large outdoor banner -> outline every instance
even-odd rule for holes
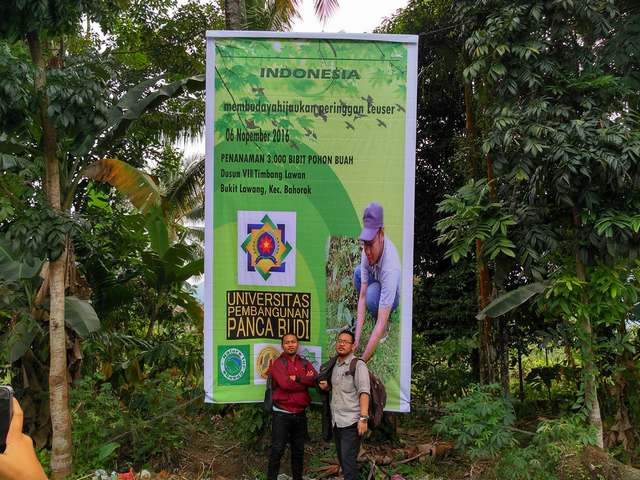
[[[280,337],[291,332],[300,338],[300,353],[317,367],[335,352],[335,336],[345,328],[355,332],[359,354],[383,381],[388,393],[388,411],[408,411],[410,397],[416,81],[417,36],[286,34],[269,32],[208,32],[207,43],[206,173],[205,384],[208,402],[261,402],[269,363],[280,354]]]

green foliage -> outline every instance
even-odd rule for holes
[[[425,334],[417,334],[413,336],[412,351],[412,397],[422,403],[432,402],[439,406],[443,401],[450,401],[466,394],[471,384],[475,381],[470,362],[473,350],[477,348],[476,341],[470,337],[450,338],[436,342],[428,342]]]
[[[113,391],[109,383],[104,383],[104,379],[98,376],[89,376],[76,383],[71,390],[71,409],[73,416],[73,427],[72,436],[74,447],[74,462],[77,473],[89,472],[115,462],[118,453],[114,450],[108,451],[103,448],[107,446],[120,445],[110,440],[120,432],[129,427],[118,398]]]
[[[472,458],[495,457],[502,449],[516,445],[516,441],[510,428],[515,420],[513,408],[509,401],[502,397],[500,387],[496,384],[484,386],[472,386],[470,394],[446,406],[446,414],[435,423],[434,430],[454,440],[458,449],[465,450]]]
[[[63,253],[67,236],[77,232],[80,227],[80,220],[71,216],[55,211],[47,205],[41,195],[37,194],[32,199],[26,198],[20,199],[22,203],[20,211],[13,216],[3,230],[5,242],[11,250],[21,253],[26,262],[33,262],[45,257],[50,260],[55,260]],[[37,203],[30,208],[26,208],[30,201]]]
[[[74,424],[73,437],[76,473],[80,474],[100,468],[115,468],[119,465],[133,464],[138,465],[148,464],[150,460],[167,461],[177,449],[183,445],[191,432],[193,427],[183,406],[189,401],[189,394],[167,375],[163,375],[149,382],[132,392],[126,406],[113,390],[111,384],[99,375],[87,376],[75,384],[72,390],[71,404]]]
[[[24,279],[33,278],[41,269],[43,261],[37,258],[28,258],[21,261],[17,256],[15,252],[6,245],[0,243],[0,280],[8,282],[15,282]]]
[[[464,74],[482,85],[478,95],[485,109],[482,119],[483,131],[482,150],[494,160],[499,192],[514,204],[522,230],[517,241],[522,263],[536,275],[543,276],[551,256],[559,255],[574,256],[575,240],[582,242],[581,261],[588,263],[617,261],[623,256],[638,257],[636,209],[638,201],[636,183],[640,169],[640,137],[638,133],[636,112],[628,106],[637,93],[627,87],[613,61],[619,56],[604,46],[612,34],[611,25],[626,22],[625,16],[611,1],[559,2],[543,3],[532,1],[515,4],[493,0],[474,2],[460,2],[459,19],[474,18],[467,32],[465,46],[471,60]],[[553,18],[562,18],[563,22],[554,22]]]
[[[191,425],[189,417],[180,406],[190,398],[189,391],[183,391],[167,372],[155,379],[146,382],[134,391],[129,400],[128,408],[131,416],[128,420],[128,427],[131,434],[128,454],[134,464],[143,464],[148,462],[150,458],[160,458],[166,462],[187,440]],[[191,395],[196,396],[194,391]]]
[[[477,312],[476,287],[476,280],[472,263],[467,260],[462,260],[453,266],[447,259],[446,264],[446,270],[440,271],[435,275],[417,278],[414,284],[414,290],[413,327],[414,331],[424,333],[426,342],[443,340],[450,336],[459,337],[471,336],[477,327],[475,316]]]
[[[637,267],[629,268],[626,264],[615,266],[598,265],[588,269],[589,283],[578,279],[576,275],[559,270],[555,276],[551,285],[545,295],[545,300],[540,302],[540,308],[551,314],[565,318],[569,325],[575,325],[585,318],[590,318],[594,325],[614,326],[627,316],[638,300],[638,276]]]
[[[258,442],[264,435],[270,425],[271,418],[271,414],[265,412],[262,404],[240,404],[235,407],[231,427],[234,437],[244,444],[245,447],[256,446]]]
[[[5,37],[15,41],[21,38],[30,32],[42,32],[52,36],[71,33],[77,28],[77,24],[83,14],[93,14],[101,7],[115,4],[117,0],[48,0],[33,2],[26,0],[7,0],[0,5],[0,37]]]
[[[561,418],[556,420],[544,420],[539,424],[536,434],[530,444],[524,448],[520,447],[506,450],[495,468],[496,478],[509,478],[515,480],[554,480],[558,479],[557,470],[563,458],[569,455],[574,455],[585,446],[595,444],[595,431],[584,426],[584,418],[579,416]]]
[[[487,316],[492,317],[497,317],[505,314],[513,310],[521,305],[534,296],[543,293],[546,288],[546,284],[541,282],[534,282],[510,291],[495,299],[476,316],[480,321]]]
[[[12,48],[4,42],[0,42],[0,158],[6,162],[9,158],[15,158],[10,154],[21,153],[22,149],[13,142],[8,142],[5,137],[6,133],[11,132],[19,126],[24,124],[26,118],[33,105],[30,97],[33,74],[32,68],[26,60],[24,50],[17,48]]]
[[[159,82],[160,78],[153,78],[142,82],[131,89],[107,112],[107,122],[106,129],[108,133],[100,138],[97,149],[106,149],[109,144],[123,135],[133,122],[137,120],[149,110],[154,110],[164,102],[188,92],[200,91],[204,89],[205,79],[203,73],[168,83],[164,82],[158,89],[149,91],[152,86]]]
[[[90,303],[73,296],[67,296],[65,299],[65,321],[68,327],[72,328],[76,333],[82,337],[86,337],[100,329],[100,322],[95,311]]]
[[[30,316],[23,312],[18,315],[18,319],[7,331],[5,336],[3,336],[2,341],[5,345],[2,352],[8,355],[4,360],[10,363],[16,362],[21,358],[29,351],[36,336],[43,333],[43,329]]]
[[[446,244],[449,248],[444,255],[455,263],[473,252],[478,239],[483,242],[482,251],[485,258],[495,259],[500,253],[511,257],[515,256],[515,246],[508,236],[508,228],[516,224],[515,216],[504,212],[504,203],[489,200],[489,186],[486,180],[470,181],[458,190],[455,194],[447,196],[439,205],[438,212],[450,215],[437,222],[436,227],[441,234],[438,240],[438,244]]]

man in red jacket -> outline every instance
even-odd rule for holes
[[[293,480],[302,480],[304,457],[304,446],[307,430],[307,421],[305,411],[311,401],[308,389],[315,384],[317,374],[312,364],[307,360],[298,355],[298,338],[293,334],[287,334],[282,337],[281,341],[283,352],[271,365],[270,371],[273,381],[273,388],[272,441],[267,476],[267,480],[277,480],[281,459],[288,441],[291,449],[291,465]]]

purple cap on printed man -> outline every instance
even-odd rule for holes
[[[365,241],[372,241],[379,229],[383,227],[383,209],[381,205],[375,202],[371,202],[365,209],[363,215],[363,228],[359,237],[360,240]]]

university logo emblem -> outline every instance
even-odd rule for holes
[[[249,352],[249,347],[244,345],[235,347],[223,346],[219,346],[218,350],[219,362],[219,374],[218,383],[222,385],[239,384],[249,384],[248,362]]]
[[[286,228],[284,224],[275,225],[267,214],[261,220],[261,224],[250,224],[247,226],[248,234],[242,244],[242,248],[248,255],[248,264],[249,271],[257,271],[265,281],[271,276],[271,272],[282,272],[286,271],[286,264],[283,262],[290,252],[292,248],[290,244],[286,242],[285,233]]]
[[[295,286],[295,212],[260,212],[238,211],[238,241],[239,245],[238,268],[238,283],[248,285]]]

